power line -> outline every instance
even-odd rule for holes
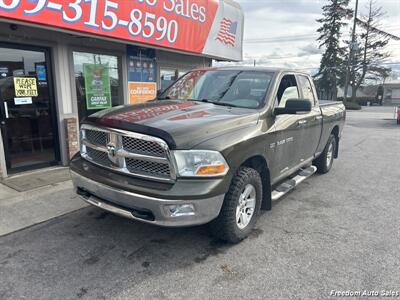
[[[284,42],[298,41],[303,40],[312,40],[316,41],[319,35],[315,33],[311,34],[294,35],[290,35],[275,37],[256,38],[252,38],[244,39],[245,44],[246,43],[256,43],[254,44],[263,43]],[[399,28],[400,30],[400,26],[396,25],[392,26],[394,25],[386,27],[381,27],[386,30],[397,28]],[[345,38],[349,38],[351,34],[344,34],[340,37]]]
[[[299,58],[303,59],[311,56],[322,55],[322,53],[310,53],[312,54],[302,55],[293,55],[289,56],[273,57],[267,57],[261,58],[259,59],[270,60],[277,60],[284,59]],[[395,55],[397,56],[391,56],[391,58],[395,58],[400,57],[400,55]],[[252,60],[255,58],[251,58]],[[397,64],[396,62],[395,64]]]
[[[296,69],[303,70],[308,70],[319,69],[319,66],[314,67],[300,68],[298,68]],[[399,65],[400,67],[400,60],[399,62],[389,63],[382,63],[382,65]]]
[[[279,43],[289,42],[304,41],[317,42],[317,37],[303,38],[305,37],[298,37],[292,36],[294,37],[287,37],[280,39],[264,39],[244,40],[244,43],[247,44],[260,44]],[[342,36],[343,40],[351,36]]]
[[[278,41],[290,39],[309,38],[317,37],[317,35],[315,34],[304,34],[302,35],[289,35],[277,37],[261,38],[256,38],[246,39],[243,41],[249,42],[268,41]]]
[[[299,58],[305,58],[310,56],[319,55],[323,55],[320,53],[311,53],[313,54],[301,55],[293,55],[289,56],[273,57],[266,57],[263,59],[269,60],[282,59]]]

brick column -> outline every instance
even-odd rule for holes
[[[79,147],[78,134],[79,134],[77,120],[76,118],[66,118],[65,121],[66,134],[67,142],[67,151],[69,159],[70,159],[79,151]]]

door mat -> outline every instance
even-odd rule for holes
[[[50,185],[70,180],[69,168],[61,167],[60,168],[44,169],[39,171],[31,172],[24,174],[20,174],[0,181],[3,184],[11,188],[20,192],[23,192]]]

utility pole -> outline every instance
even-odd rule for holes
[[[256,67],[256,59],[254,59],[254,67]]]
[[[356,39],[356,28],[357,22],[358,8],[359,0],[356,0],[356,4],[354,14],[354,21],[352,33],[352,39],[350,45],[350,49],[348,61],[347,63],[346,74],[344,94],[344,102],[348,101],[347,100],[347,96],[349,84],[350,70],[350,65],[352,69],[352,73],[354,73],[353,52],[355,50],[356,46],[355,47]]]

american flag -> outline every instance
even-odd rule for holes
[[[221,22],[220,27],[216,40],[217,40],[224,44],[228,45],[235,46],[237,29],[238,27],[238,22],[233,22],[229,19],[228,18],[224,18]]]

